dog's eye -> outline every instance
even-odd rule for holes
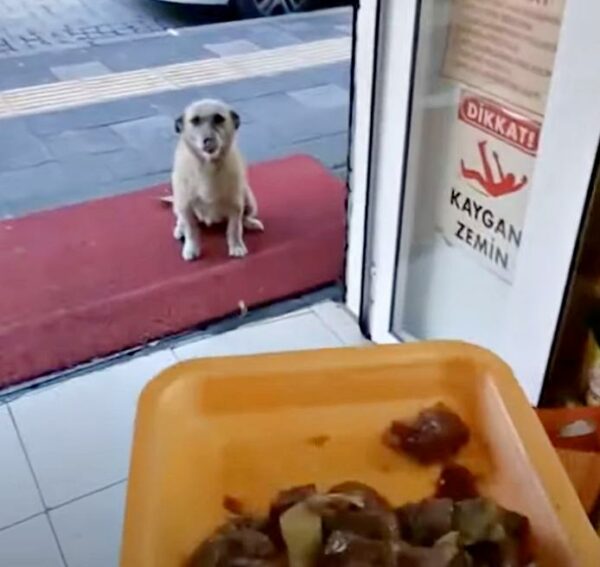
[[[223,115],[219,114],[215,114],[213,118],[213,123],[216,125],[220,125],[224,123],[225,122],[225,118]]]
[[[201,120],[199,116],[193,116],[190,121],[193,126],[197,126],[199,125]]]

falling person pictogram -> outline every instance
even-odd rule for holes
[[[495,180],[487,155],[486,141],[480,141],[478,146],[483,166],[483,175],[479,170],[467,168],[463,159],[460,163],[462,176],[466,179],[475,181],[490,195],[495,197],[512,193],[518,191],[527,183],[528,179],[526,175],[522,176],[520,181],[517,182],[515,175],[512,173],[504,174],[497,152],[493,151],[492,154],[498,171],[499,181]]]

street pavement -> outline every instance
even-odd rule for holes
[[[29,54],[63,47],[83,47],[113,41],[117,39],[129,39],[163,31],[167,29],[228,19],[232,16],[227,10],[202,9],[152,0],[0,0],[0,57]]]
[[[99,103],[22,116],[0,117],[0,218],[13,218],[32,212],[140,189],[168,180],[175,141],[173,122],[187,102],[202,97],[221,98],[235,107],[243,118],[239,134],[242,149],[250,163],[297,153],[310,153],[340,176],[345,177],[349,118],[350,52],[345,60],[323,65],[315,57],[315,64],[307,68],[294,68],[294,63],[283,71],[238,77],[231,81],[168,90]],[[57,50],[0,60],[0,100],[10,92],[34,85],[47,86],[90,76],[112,77],[117,73],[201,60],[210,60],[251,53],[260,61],[282,46],[317,45],[324,40],[350,37],[352,16],[350,9],[339,9],[259,20],[212,24],[156,34],[152,36],[85,47]]]

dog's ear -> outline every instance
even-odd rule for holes
[[[230,112],[233,123],[236,130],[240,127],[241,120],[239,115],[236,111],[232,110]]]
[[[175,132],[178,134],[182,132],[183,128],[183,120],[184,122],[183,116],[179,116],[175,121],[174,124]]]

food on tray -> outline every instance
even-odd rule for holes
[[[223,507],[231,514],[240,516],[243,515],[244,511],[242,502],[239,499],[226,495],[223,500]]]
[[[233,517],[202,543],[189,562],[189,567],[517,567],[529,565],[532,559],[528,518],[505,509],[492,500],[480,496],[475,476],[465,467],[448,461],[469,441],[470,433],[462,419],[442,404],[422,410],[412,422],[393,421],[384,438],[387,445],[410,456],[422,464],[444,463],[436,483],[434,496],[395,508],[385,497],[366,484],[353,481],[338,484],[324,494],[313,483],[281,491],[275,498],[265,519],[245,516],[243,503],[232,497],[224,498],[224,507]]]
[[[433,407],[422,410],[412,422],[394,421],[384,434],[384,441],[388,446],[396,451],[404,453],[423,464],[429,464],[439,462],[444,462],[455,456],[462,447],[468,443],[470,435],[469,429],[458,415],[443,404],[439,403]]]
[[[453,500],[463,500],[471,498],[475,498],[479,496],[475,477],[471,471],[465,467],[457,464],[450,463],[443,467],[437,480],[435,496],[439,498],[449,498]]]
[[[532,558],[529,539],[529,524],[527,518],[497,505],[493,500],[480,497],[457,501],[447,498],[430,498],[394,509],[386,499],[369,486],[356,482],[348,482],[334,487],[327,493],[318,492],[314,487],[303,486],[284,491],[276,497],[266,518],[234,517],[203,542],[189,563],[189,567],[487,567],[516,567],[530,565]]]

